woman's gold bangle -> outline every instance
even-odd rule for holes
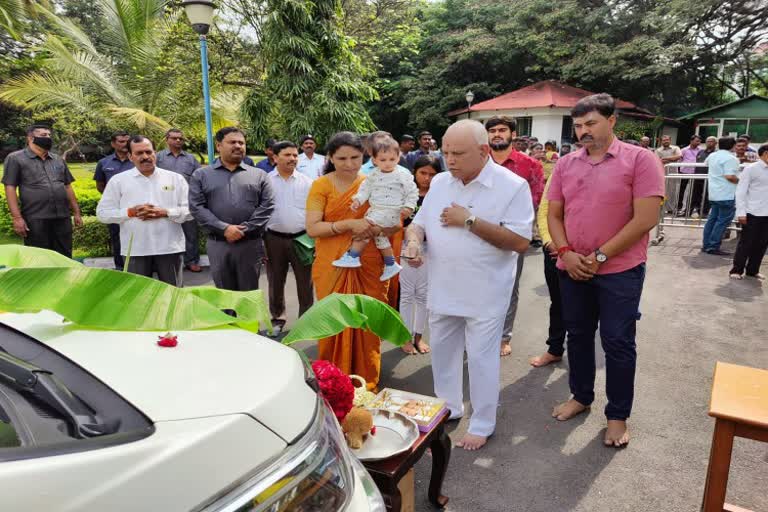
[[[331,222],[330,226],[333,234],[339,234],[335,227],[335,222]]]

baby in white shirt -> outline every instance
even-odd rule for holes
[[[375,167],[363,182],[353,200],[351,208],[355,212],[367,201],[370,206],[365,218],[381,228],[398,226],[403,218],[411,215],[416,207],[418,199],[418,189],[411,173],[397,165],[400,155],[398,143],[390,136],[375,139],[371,148],[372,160]],[[386,281],[399,273],[402,267],[396,263],[391,245],[387,236],[380,234],[375,237],[375,244],[382,254],[385,265],[380,281]],[[360,254],[370,240],[355,240],[348,251],[339,259],[333,262],[334,266],[344,268],[356,268],[361,266]]]

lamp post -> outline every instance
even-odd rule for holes
[[[210,101],[210,93],[208,67],[207,34],[212,23],[215,5],[211,0],[185,0],[182,3],[193,30],[199,35],[202,71],[202,75],[205,115],[207,142],[208,164],[211,165],[214,159],[214,151],[212,127],[212,119]]]
[[[468,112],[468,120],[471,116],[471,106],[474,99],[474,94],[471,90],[466,93],[465,98],[467,102],[468,106],[467,108]]]

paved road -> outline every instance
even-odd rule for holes
[[[476,512],[518,511],[522,512],[599,511],[668,512],[699,511],[713,425],[707,413],[713,367],[718,360],[768,369],[768,305],[765,288],[753,281],[729,281],[730,260],[698,253],[700,231],[667,229],[667,240],[659,247],[651,248],[638,333],[639,360],[634,411],[630,422],[633,438],[628,448],[619,451],[602,446],[605,371],[598,340],[597,398],[591,413],[562,424],[549,417],[552,406],[568,396],[567,362],[542,369],[532,369],[526,361],[545,349],[548,299],[540,250],[528,254],[521,283],[521,298],[515,332],[512,340],[513,354],[503,360],[501,397],[497,434],[482,451],[470,453],[455,448],[443,491],[451,498],[447,511]],[[759,511],[768,511],[768,445],[745,440],[736,440],[727,501]],[[429,355],[404,357],[398,349],[387,346],[382,353],[382,385],[431,394],[432,385]],[[426,496],[430,467],[427,459],[416,467],[416,511],[431,511]],[[467,428],[466,418],[453,428],[451,436],[455,441]],[[188,275],[188,285],[207,282],[207,275]],[[291,316],[296,314],[295,293],[288,294]],[[723,246],[733,251],[733,241]],[[304,346],[312,357],[316,352]]]

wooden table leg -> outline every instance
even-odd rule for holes
[[[430,445],[432,453],[432,469],[429,486],[428,495],[430,502],[436,506],[441,508],[445,507],[449,500],[449,498],[441,494],[441,489],[447,470],[450,459],[451,451],[451,442],[450,438],[445,432],[444,426],[441,425]]]
[[[382,495],[384,499],[387,511],[390,512],[401,512],[402,504],[402,498],[400,490],[398,487],[398,483],[393,480],[388,480],[383,490]]]
[[[732,452],[735,424],[729,420],[717,419],[715,424],[706,481],[702,508],[702,512],[722,512],[725,501]]]

